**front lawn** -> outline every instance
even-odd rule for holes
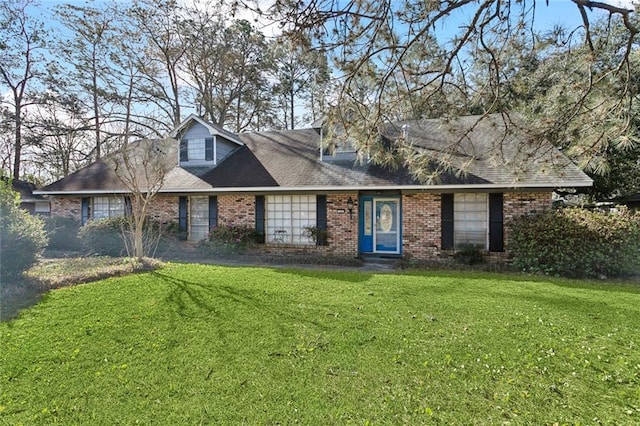
[[[402,424],[495,424],[596,423],[637,424],[640,420],[640,309],[640,288],[631,285],[536,279],[519,276],[471,273],[386,274],[173,264],[156,271],[55,290],[15,320],[0,324],[0,424],[287,424]]]

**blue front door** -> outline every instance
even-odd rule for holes
[[[359,248],[361,253],[382,254],[400,254],[401,240],[401,210],[399,197],[388,197],[380,196],[364,195],[360,197],[359,210]]]

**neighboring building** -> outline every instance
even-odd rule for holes
[[[550,207],[554,188],[591,187],[592,181],[555,148],[542,144],[534,147],[522,140],[495,115],[478,122],[478,117],[465,117],[452,121],[433,120],[399,123],[389,127],[382,139],[387,144],[404,134],[418,150],[448,157],[453,168],[440,176],[439,183],[428,185],[419,182],[403,167],[393,170],[365,161],[357,161],[355,151],[346,144],[339,145],[332,154],[321,150],[323,131],[321,127],[299,130],[259,132],[236,135],[195,116],[191,116],[169,135],[177,141],[167,154],[174,157],[176,166],[167,174],[164,186],[153,203],[152,217],[163,222],[177,222],[187,238],[194,241],[205,238],[212,227],[222,224],[252,226],[264,237],[263,251],[268,252],[308,252],[335,256],[382,255],[427,259],[437,257],[463,243],[477,244],[489,252],[504,253],[508,229],[503,225],[516,216]],[[113,170],[102,160],[38,191],[52,199],[52,215],[72,217],[83,221],[125,214],[127,191]],[[314,227],[328,232],[327,245],[315,246],[304,227]]]
[[[18,193],[20,197],[20,208],[29,211],[30,214],[49,216],[50,214],[50,204],[48,199],[41,195],[37,195],[33,193],[37,188],[35,184],[25,181],[15,179],[11,180],[12,185],[12,189]],[[2,179],[8,179],[3,177]]]

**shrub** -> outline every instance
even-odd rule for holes
[[[80,222],[72,218],[60,217],[49,217],[44,220],[45,226],[49,241],[47,249],[56,250],[65,250],[78,251],[82,248],[80,239],[77,237],[81,226]]]
[[[79,236],[83,250],[86,254],[95,254],[111,256],[123,256],[129,254],[127,245],[130,241],[124,236],[128,235],[129,229],[127,216],[90,221],[80,229]],[[149,256],[153,256],[157,250],[167,250],[177,239],[177,229],[179,228],[172,223],[165,225],[147,218],[144,227],[144,234],[143,241],[145,249],[145,253]]]
[[[479,264],[484,263],[485,260],[482,248],[480,246],[472,244],[462,244],[457,247],[452,257],[459,263],[466,265],[475,265]]]
[[[547,210],[534,215],[517,218],[510,225],[509,246],[514,266],[525,271],[545,273],[573,277],[625,276],[640,273],[640,222],[638,216],[630,213],[627,209],[610,213],[578,209]]]
[[[328,245],[329,237],[328,230],[319,228],[316,226],[305,226],[304,229],[305,235],[312,239],[315,244],[319,246],[323,246]]]
[[[227,225],[220,225],[215,227],[211,230],[207,239],[201,241],[198,246],[205,254],[231,254],[243,252],[250,246],[259,241],[260,235],[252,228],[243,226]]]
[[[30,215],[27,211],[19,208],[19,195],[11,189],[11,182],[4,180],[0,180],[0,282],[10,277],[16,277],[36,263],[38,257],[42,252],[47,243],[47,239],[42,220],[35,216]]]
[[[80,229],[79,236],[83,250],[86,254],[95,254],[111,256],[121,256],[126,254],[126,248],[123,239],[123,230],[127,224],[125,217],[116,217],[89,221]]]

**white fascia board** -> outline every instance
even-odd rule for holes
[[[524,185],[482,184],[452,185],[433,185],[429,186],[417,185],[371,186],[314,186],[292,187],[226,187],[222,188],[218,187],[191,189],[187,188],[165,188],[158,192],[163,194],[206,193],[251,193],[274,192],[344,192],[367,191],[399,191],[422,192],[445,192],[466,190],[471,191],[487,190],[485,191],[508,190],[512,191],[521,190],[552,190],[556,188],[567,188],[588,187],[592,186],[592,181],[576,182],[560,182],[555,183]],[[33,193],[39,195],[81,195],[130,193],[125,189],[120,190],[106,190],[94,191],[90,190],[72,191],[34,191]]]
[[[95,195],[114,194],[112,195],[121,194],[127,194],[132,191],[125,189],[121,189],[119,190],[90,190],[68,191],[42,191],[44,190],[33,191],[34,194],[39,195],[91,195]]]
[[[180,130],[184,129],[190,121],[194,120],[206,127],[212,135],[218,135],[230,140],[238,145],[243,146],[244,144],[237,135],[233,134],[232,132],[228,132],[228,134],[223,133],[217,128],[212,126],[211,124],[194,114],[191,114],[179,125],[173,130],[169,134],[172,138],[176,137]]]

